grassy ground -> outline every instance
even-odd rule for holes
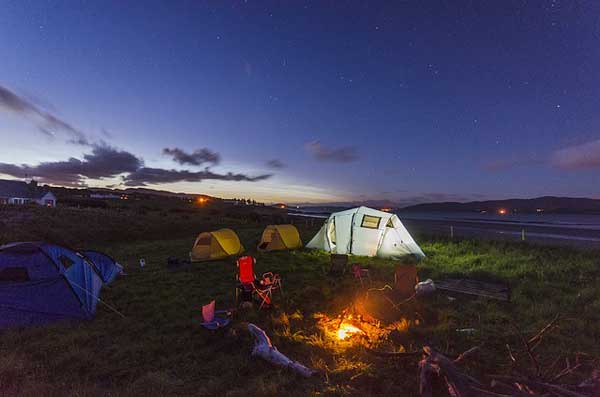
[[[221,308],[233,306],[235,265],[232,261],[195,264],[188,269],[170,272],[165,267],[168,256],[186,257],[195,236],[180,237],[174,232],[160,238],[144,239],[88,239],[85,247],[103,250],[123,263],[128,274],[102,291],[101,299],[124,314],[125,319],[100,304],[94,321],[3,331],[0,338],[0,395],[224,395],[229,396],[270,395],[413,395],[417,394],[416,369],[417,359],[390,360],[373,357],[352,340],[345,342],[335,340],[318,326],[317,315],[335,316],[352,302],[360,286],[351,278],[331,278],[326,276],[329,260],[327,254],[306,250],[257,254],[257,273],[270,270],[280,273],[284,279],[285,296],[276,296],[276,308],[263,311],[249,310],[238,313],[230,332],[212,334],[199,326],[201,305],[214,298]],[[505,344],[518,345],[516,332],[510,324],[518,324],[525,334],[535,332],[559,312],[566,318],[558,330],[550,335],[540,349],[542,360],[549,363],[559,356],[581,351],[600,356],[600,266],[598,253],[514,244],[468,241],[457,242],[435,241],[416,237],[428,256],[419,266],[420,279],[465,276],[486,280],[504,279],[513,287],[512,303],[461,297],[452,301],[442,294],[402,307],[399,317],[413,318],[416,310],[422,320],[397,336],[392,347],[409,350],[429,343],[449,355],[457,354],[474,345],[483,344],[482,352],[466,367],[473,376],[507,371],[508,361]],[[265,329],[279,349],[291,358],[320,370],[323,374],[310,379],[303,379],[250,357],[253,341],[244,328],[245,322],[253,322]],[[355,258],[370,268],[376,285],[392,281],[395,262],[369,258]],[[236,227],[246,247],[255,247],[262,228],[254,224],[241,224]],[[301,230],[305,242],[314,232],[314,228]],[[472,334],[455,331],[463,328],[476,328]],[[137,264],[143,257],[148,265],[141,270]]]

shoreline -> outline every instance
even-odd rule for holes
[[[450,238],[452,232],[455,238],[471,238],[517,242],[522,241],[545,245],[570,246],[581,248],[595,248],[600,249],[600,225],[573,222],[567,223],[553,222],[549,221],[545,222],[522,220],[510,220],[466,218],[452,218],[439,213],[439,218],[435,219],[436,213],[423,217],[413,217],[400,213],[399,217],[411,234],[419,234]],[[308,213],[292,212],[287,215],[302,218],[325,219],[329,215],[322,213]],[[525,238],[523,241],[523,229]]]

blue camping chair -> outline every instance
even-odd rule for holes
[[[225,310],[215,310],[215,301],[213,299],[209,304],[202,306],[202,311],[203,321],[201,325],[206,328],[213,331],[227,326],[231,322],[230,318],[222,317],[223,313],[226,316],[230,316],[232,312]]]

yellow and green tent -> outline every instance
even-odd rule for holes
[[[303,246],[298,231],[294,225],[288,224],[282,225],[268,225],[263,232],[261,240],[258,246],[258,250],[263,251],[288,250],[300,248]]]
[[[190,253],[190,257],[191,261],[196,262],[221,259],[242,253],[244,249],[237,235],[233,230],[227,228],[214,231],[200,233],[197,238]]]

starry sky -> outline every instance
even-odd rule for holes
[[[340,1],[146,1],[142,2],[3,0],[0,13],[0,178],[34,177],[42,182],[68,186],[145,187],[226,197],[248,197],[267,202],[314,203],[369,202],[404,204],[433,201],[490,199],[550,195],[600,197],[600,2],[591,1],[396,1],[392,2]]]

